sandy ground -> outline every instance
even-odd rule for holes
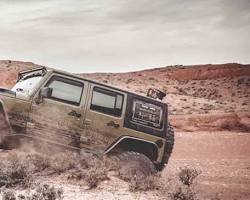
[[[168,173],[172,173],[185,165],[194,167],[197,169],[203,171],[198,181],[198,188],[203,197],[204,198],[213,196],[217,194],[222,199],[250,199],[250,133],[232,132],[197,132],[191,133],[181,132],[176,134],[176,142],[174,152],[168,167],[163,173],[163,176],[168,176]]]
[[[250,134],[241,132],[230,132],[225,131],[221,132],[176,132],[176,141],[173,154],[167,167],[162,173],[163,178],[166,180],[166,185],[168,182],[168,178],[176,177],[176,175],[180,169],[186,166],[188,167],[195,168],[202,172],[197,181],[196,191],[199,199],[211,199],[215,198],[228,200],[239,199],[246,200],[250,199]],[[123,200],[136,199],[140,200],[145,199],[169,199],[167,195],[163,195],[160,191],[138,192],[130,192],[128,184],[114,176],[110,175],[111,180],[102,182],[96,189],[87,190],[85,185],[78,182],[70,182],[62,177],[58,176],[53,176],[49,178],[42,177],[36,180],[40,183],[48,183],[58,188],[63,188],[64,192],[64,199],[69,200],[76,199],[83,200],[87,199],[110,200],[122,199]]]

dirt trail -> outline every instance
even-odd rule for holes
[[[186,165],[194,167],[202,171],[199,181],[199,187],[200,193],[204,195],[203,198],[211,196],[211,194],[218,194],[221,199],[250,199],[250,148],[250,133],[234,132],[225,132],[180,132],[176,134],[176,142],[174,152],[168,167],[162,174],[167,177],[169,173],[174,173],[178,168]]]

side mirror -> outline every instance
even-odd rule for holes
[[[47,98],[51,97],[53,89],[54,88],[45,87],[41,89],[40,94],[41,98]]]
[[[41,89],[38,97],[36,98],[35,99],[35,103],[38,104],[42,103],[43,102],[43,98],[47,98],[51,97],[53,89],[54,88],[45,87]]]

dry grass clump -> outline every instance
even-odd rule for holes
[[[108,179],[108,171],[113,170],[114,164],[107,158],[100,158],[91,154],[85,154],[81,155],[76,153],[69,152],[59,153],[52,156],[41,154],[35,153],[29,154],[22,152],[14,152],[9,154],[7,157],[2,159],[3,162],[0,163],[0,187],[13,187],[17,186],[26,187],[31,185],[34,177],[42,175],[46,176],[54,174],[64,174],[68,179],[72,179],[86,182],[90,189],[96,187],[100,182]]]
[[[160,180],[160,176],[156,175],[150,175],[152,176],[142,177],[134,177],[134,178],[130,180],[129,189],[129,190],[133,192],[136,191],[146,191],[157,190],[161,189]]]
[[[40,172],[46,169],[50,166],[50,162],[49,158],[43,155],[39,154],[28,154],[25,159],[27,159],[27,162],[33,166],[33,172]]]
[[[26,200],[59,200],[63,199],[63,190],[61,189],[57,189],[52,186],[46,184],[44,185],[39,185],[35,192],[31,195],[24,198]]]
[[[18,159],[18,156],[15,154],[11,154],[5,159],[7,160],[2,159],[2,161],[0,164],[0,187],[9,187],[20,186],[24,188],[30,186],[30,185],[32,181],[31,173],[29,171],[26,165],[22,160]]]
[[[191,187],[189,186],[193,185],[194,181],[198,176],[201,172],[200,172],[195,169],[184,167],[186,168],[181,168],[181,170],[178,174],[179,180],[185,185]]]
[[[179,173],[178,174],[179,184],[175,179],[175,183],[171,185],[174,186],[168,193],[168,197],[169,196],[171,200],[197,200],[196,188],[196,181],[197,177],[201,174],[201,172],[193,168],[184,167],[186,168],[181,168]]]
[[[110,171],[112,166],[111,161],[108,160],[110,159],[104,158],[103,159],[93,156],[92,157],[87,159],[88,161],[89,162],[85,162],[83,167],[82,167],[75,168],[69,172],[68,179],[81,180],[82,180],[88,185],[89,189],[91,189],[97,187],[99,183],[105,180],[108,180],[108,171]]]
[[[26,195],[20,194],[18,196],[12,191],[14,190],[6,190],[2,192],[2,200],[59,200],[63,199],[63,190],[61,189],[57,189],[52,186],[50,186],[46,184],[42,185],[40,185],[33,191]]]
[[[182,169],[181,168],[177,176],[173,176],[168,178],[169,179],[164,179],[158,174],[146,177],[135,177],[130,180],[129,186],[129,190],[133,192],[142,191],[148,191],[157,190],[161,195],[162,196],[166,196],[166,199],[175,200],[197,200],[196,187],[195,181],[198,176],[199,176],[200,172],[195,169],[186,167]]]
[[[83,158],[74,153],[71,154],[67,153],[60,153],[56,155],[48,158],[49,159],[49,163],[48,168],[52,173],[55,173],[60,174],[72,169],[77,168],[80,163],[81,162]]]
[[[99,183],[105,180],[108,180],[109,179],[107,175],[107,171],[103,168],[95,167],[96,168],[92,168],[84,172],[88,172],[86,173],[82,172],[83,178],[83,179],[87,184],[90,190],[91,189],[97,187]]]
[[[8,191],[4,191],[2,195],[2,200],[16,200],[16,198],[13,191],[7,190]]]
[[[178,187],[176,191],[171,193],[169,193],[169,196],[171,200],[195,200],[197,199],[196,194],[195,192],[194,194],[194,191],[186,187]]]

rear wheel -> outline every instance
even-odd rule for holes
[[[129,151],[121,153],[117,155],[116,154],[116,158],[119,162],[119,174],[122,179],[126,180],[130,180],[135,177],[140,178],[142,178],[153,174],[156,173],[156,170],[154,165],[150,159],[146,156],[143,154],[136,152],[132,151]]]

